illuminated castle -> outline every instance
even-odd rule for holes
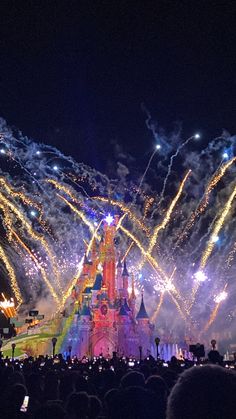
[[[73,300],[79,302],[79,310],[75,315],[73,325],[67,336],[64,347],[68,346],[72,346],[72,353],[81,357],[85,355],[92,356],[97,356],[102,353],[105,356],[112,356],[113,350],[120,355],[132,356],[139,356],[139,347],[142,347],[142,351],[143,357],[154,352],[153,327],[150,323],[142,295],[141,303],[138,311],[136,313],[136,299],[134,285],[134,275],[130,279],[125,260],[122,264],[121,258],[117,256],[114,243],[116,228],[118,217],[113,218],[109,215],[104,221],[104,235],[98,245],[94,239],[91,250],[91,261],[85,255],[83,269],[77,284],[72,293]]]

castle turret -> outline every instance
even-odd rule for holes
[[[134,274],[132,274],[131,291],[129,299],[129,305],[131,309],[133,315],[134,315],[135,309],[136,298],[134,284]]]
[[[128,281],[129,275],[126,264],[126,260],[124,258],[123,273],[122,271],[123,287],[123,294],[124,298],[128,299]]]
[[[143,292],[142,294],[140,308],[136,317],[138,324],[139,343],[142,348],[143,352],[143,353],[146,357],[151,352],[152,344],[151,338],[152,334],[152,329],[149,321],[149,317],[146,310],[144,303],[143,296]]]
[[[149,321],[149,317],[146,310],[144,303],[143,296],[143,292],[142,294],[140,308],[138,313],[136,317],[137,320],[140,321],[144,320],[145,321]]]
[[[86,304],[84,304],[80,313],[80,318],[78,322],[79,327],[80,329],[80,333],[77,350],[76,352],[78,353],[79,357],[81,357],[85,355],[89,356],[89,341],[90,337],[91,317],[91,312],[90,307]]]
[[[130,321],[129,316],[127,312],[123,301],[122,304],[119,310],[118,315],[118,339],[119,345],[118,350],[120,355],[126,354],[128,352],[127,343],[127,338],[129,335]]]
[[[122,265],[121,258],[119,257],[117,265],[116,278],[116,285],[119,298],[120,297],[122,297],[123,282],[122,273]]]
[[[108,290],[108,295],[111,302],[115,301],[115,254],[114,239],[116,228],[113,217],[109,214],[104,221],[105,225],[104,226],[105,233],[104,244],[104,253],[103,276],[103,281]]]
[[[102,284],[102,275],[101,273],[97,273],[96,277],[92,290],[92,300],[91,300],[93,305],[95,305],[97,303],[97,299],[99,291],[101,290]]]
[[[127,313],[131,312],[131,308],[129,306],[127,302],[127,300],[125,297],[124,302],[124,307]]]

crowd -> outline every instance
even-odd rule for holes
[[[236,419],[236,375],[234,362],[230,365],[216,365],[220,359],[215,356],[202,365],[186,360],[179,361],[173,356],[170,362],[158,361],[151,357],[141,361],[131,359],[114,357],[110,359],[105,359],[101,356],[90,360],[85,357],[81,360],[68,358],[66,360],[59,354],[53,358],[40,356],[36,359],[30,357],[21,361],[5,358],[0,359],[0,418],[16,419],[20,418],[33,419],[162,419]]]

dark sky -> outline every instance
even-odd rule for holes
[[[236,2],[215,0],[161,1],[89,1],[58,0],[7,1],[1,0],[0,13],[0,113],[10,124],[18,127],[27,135],[36,139],[56,146],[77,159],[105,170],[106,161],[115,141],[119,142],[127,152],[139,157],[141,165],[152,149],[151,133],[145,128],[145,116],[140,106],[143,101],[161,127],[171,130],[175,121],[183,122],[183,136],[187,137],[197,130],[201,132],[206,142],[212,136],[220,134],[223,127],[236,134]]]

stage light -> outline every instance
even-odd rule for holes
[[[32,217],[36,217],[37,214],[36,211],[32,210],[31,209],[30,214]]]
[[[36,155],[41,155],[41,151],[39,150],[37,150],[36,153]]]
[[[197,132],[194,136],[195,139],[199,139],[200,138],[200,134],[198,133]]]
[[[222,155],[222,156],[224,159],[228,159],[229,158],[229,154],[226,152],[225,151]]]
[[[157,150],[161,149],[161,145],[159,144],[157,144],[156,147]]]
[[[1,154],[6,154],[6,153],[5,149],[1,148],[0,151]]]
[[[54,171],[58,171],[58,166],[56,165],[54,165],[53,168]]]

